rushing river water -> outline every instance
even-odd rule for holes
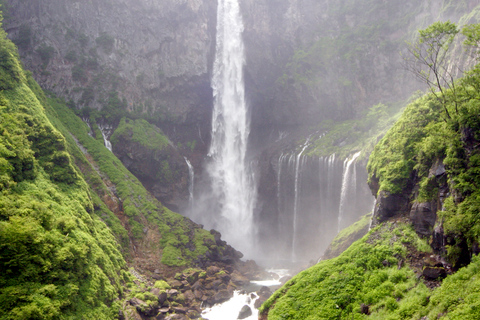
[[[250,307],[252,314],[244,319],[249,320],[258,320],[258,310],[253,306],[258,297],[254,292],[264,286],[270,287],[272,292],[282,285],[279,280],[283,277],[288,275],[289,271],[285,269],[271,269],[266,271],[279,275],[278,279],[272,280],[274,279],[258,281],[252,281],[246,290],[242,291],[235,291],[233,297],[229,300],[225,302],[206,309],[202,312],[202,317],[209,320],[237,320],[242,309],[246,305]]]

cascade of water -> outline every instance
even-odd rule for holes
[[[107,149],[112,152],[112,146],[111,142],[107,139],[107,130],[111,130],[111,128],[109,128],[106,126],[99,126],[99,128],[102,134],[104,140],[104,144]]]
[[[192,210],[194,205],[194,171],[193,167],[190,162],[185,156],[184,158],[188,167],[189,175],[189,183],[188,187],[189,195],[189,210]]]
[[[218,0],[217,16],[216,52],[213,70],[212,86],[214,98],[214,107],[212,115],[212,139],[209,154],[211,161],[207,168],[212,182],[212,194],[218,201],[221,218],[217,222],[216,226],[224,235],[227,240],[237,248],[247,254],[251,249],[251,243],[253,232],[253,209],[255,200],[256,190],[251,168],[246,159],[249,124],[247,108],[245,100],[243,72],[244,64],[244,47],[242,35],[244,29],[238,0]]]
[[[355,161],[357,159],[361,152],[357,152],[357,153],[353,155],[351,159],[346,158],[344,162],[343,174],[342,179],[342,185],[341,190],[340,203],[338,217],[338,233],[341,229],[341,225],[347,199],[348,189],[352,187],[355,188],[356,180],[356,175],[354,171],[351,175],[351,168]]]
[[[295,250],[296,246],[297,230],[297,221],[298,209],[299,187],[299,171],[300,165],[302,158],[302,154],[308,146],[309,140],[308,138],[302,149],[297,156],[295,160],[295,170],[294,201],[293,224],[292,247],[292,254],[291,252],[292,261],[296,261]]]
[[[373,222],[374,213],[376,205],[376,197],[374,200],[372,209],[370,222],[369,227],[369,231],[371,230]]]

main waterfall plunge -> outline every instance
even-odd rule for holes
[[[370,210],[373,199],[367,190],[365,170],[356,170],[358,154],[342,162],[336,159],[334,155],[324,158],[314,158],[303,155],[308,146],[308,141],[296,152],[282,153],[272,165],[277,179],[269,184],[276,184],[276,194],[268,199],[262,198],[257,199],[257,189],[252,162],[248,157],[249,114],[245,99],[243,70],[245,62],[242,36],[243,26],[238,0],[219,0],[217,18],[216,53],[213,69],[212,85],[214,100],[212,123],[211,143],[204,174],[195,185],[195,202],[192,196],[189,201],[190,216],[196,221],[221,232],[223,238],[249,258],[288,261],[303,261],[318,258],[339,229],[348,225]],[[192,176],[193,169],[186,160]]]
[[[214,98],[214,106],[212,118],[212,125],[211,146],[208,154],[209,160],[206,168],[211,188],[207,197],[203,197],[203,202],[210,202],[206,206],[210,212],[204,212],[198,217],[200,222],[220,231],[225,239],[236,248],[248,255],[252,254],[253,241],[254,237],[253,212],[256,190],[251,168],[247,160],[247,146],[249,131],[249,123],[247,106],[245,100],[245,95],[243,74],[244,62],[243,25],[238,0],[218,0],[217,18],[216,53],[213,69],[212,87]],[[207,219],[204,214],[210,215]]]

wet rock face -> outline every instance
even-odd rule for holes
[[[199,112],[207,112],[211,103],[210,72],[214,50],[216,6],[215,1],[190,0],[170,0],[160,1],[138,0],[108,0],[78,1],[46,0],[30,2],[12,0],[9,4],[9,18],[4,25],[12,39],[19,44],[22,60],[28,69],[32,70],[36,79],[43,88],[54,91],[68,100],[72,99],[78,106],[89,106],[99,109],[103,107],[106,93],[114,90],[127,101],[128,109],[174,116],[178,122],[199,116]],[[93,95],[86,94],[86,88],[93,88]]]
[[[417,233],[424,236],[432,235],[435,222],[437,217],[436,212],[437,210],[436,205],[429,202],[424,203],[414,203],[410,212],[410,219],[412,222]]]
[[[377,197],[372,223],[372,225],[375,225],[385,221],[394,216],[408,212],[409,206],[409,198],[405,193],[399,194],[391,194],[385,191],[380,191]]]
[[[152,194],[166,206],[173,211],[177,211],[180,206],[188,200],[188,168],[184,159],[173,146],[168,145],[161,150],[152,150],[135,141],[128,139],[128,135],[124,135],[119,138],[117,142],[113,145],[113,151],[129,171],[133,173]]]

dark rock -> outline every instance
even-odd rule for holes
[[[145,303],[145,302],[137,298],[133,298],[129,300],[130,305],[131,305],[135,307],[140,305],[144,305]]]
[[[237,319],[244,319],[252,315],[252,311],[250,307],[248,305],[244,305],[238,315]]]
[[[152,317],[158,314],[158,306],[154,305],[141,304],[143,305],[141,305],[136,306],[136,308],[137,312],[146,317]]]
[[[374,213],[372,220],[372,226],[374,226],[389,219],[390,218],[399,214],[402,214],[408,211],[409,205],[409,199],[408,195],[404,194],[391,194],[386,191],[380,191],[377,198]]]
[[[125,318],[124,314],[122,310],[119,310],[118,315],[118,320],[125,320]]]
[[[187,301],[191,301],[195,300],[195,296],[196,297],[192,290],[188,290],[183,293],[185,298]]]
[[[173,307],[172,309],[175,313],[180,314],[186,314],[188,310],[187,308],[183,307]]]
[[[423,203],[419,203],[415,202],[410,211],[410,219],[416,231],[419,235],[428,236],[432,235],[435,222],[437,217],[436,212],[436,205],[429,202]]]
[[[369,310],[369,306],[363,303],[360,306],[360,313],[367,315],[371,314],[370,313]]]
[[[445,277],[447,273],[446,272],[445,268],[441,267],[430,267],[428,266],[424,268],[422,274],[427,280],[436,280],[436,279]]]
[[[435,228],[433,232],[431,246],[434,251],[441,254],[446,252],[446,248],[445,247],[446,241],[442,226],[439,226]]]
[[[237,272],[235,272],[231,274],[231,282],[236,285],[238,286],[242,286],[247,284],[250,282],[246,277],[242,275]]]
[[[177,280],[173,280],[169,282],[169,283],[171,287],[176,289],[180,289],[184,287],[184,283],[180,282],[182,281]]]
[[[214,294],[212,301],[213,304],[218,303],[224,302],[230,299],[233,295],[230,291],[226,290],[221,290]]]
[[[165,314],[169,312],[170,312],[170,307],[163,307],[159,309],[159,312]]]
[[[200,318],[201,315],[199,311],[195,310],[190,310],[187,312],[187,316],[191,319],[196,319]]]
[[[195,290],[194,293],[196,299],[201,299],[204,294],[205,293],[201,290]]]
[[[211,266],[207,268],[207,275],[210,276],[214,276],[216,273],[220,272],[221,268],[220,268],[216,266]]]
[[[168,299],[168,296],[167,292],[163,291],[158,295],[158,301],[160,306],[164,306]]]
[[[383,266],[388,267],[390,266],[390,262],[387,260],[383,260],[382,263]]]
[[[165,320],[187,320],[189,319],[185,316],[187,315],[181,314],[172,314],[167,316],[166,315]]]

